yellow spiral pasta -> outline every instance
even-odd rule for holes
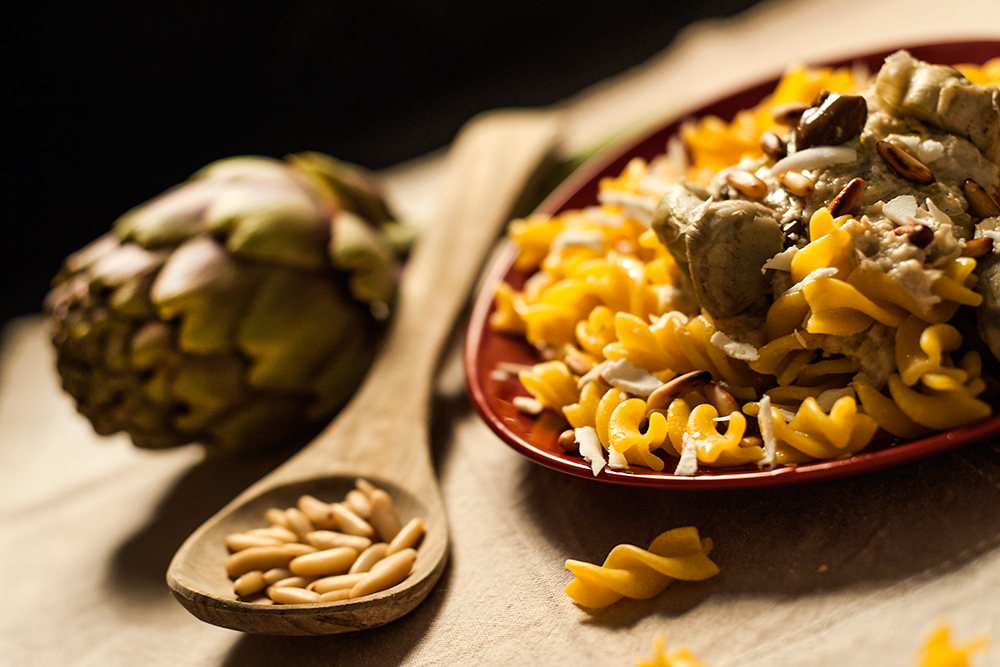
[[[650,161],[633,158],[618,177],[601,179],[597,205],[552,216],[537,215],[511,222],[508,234],[520,249],[514,267],[530,275],[520,291],[502,283],[497,289],[490,324],[495,330],[522,337],[552,359],[519,374],[522,384],[543,408],[561,414],[570,429],[593,428],[611,467],[632,466],[689,475],[703,468],[782,465],[850,456],[877,439],[916,438],[984,418],[993,412],[981,396],[987,386],[980,357],[952,321],[963,308],[979,307],[983,298],[975,291],[977,259],[961,256],[957,246],[920,268],[929,279],[916,291],[858,249],[866,229],[862,221],[821,208],[808,219],[808,241],[790,249],[779,272],[783,275],[752,344],[729,339],[732,323],[717,322],[693,300],[689,276],[649,226],[657,205],[669,185],[684,177],[699,183],[746,158],[760,158],[760,134],[776,127],[770,113],[779,104],[811,101],[819,91],[857,92],[864,82],[850,70],[791,68],[771,96],[728,123],[710,117],[683,125],[680,147],[672,143],[666,153]],[[963,69],[974,81],[997,81],[1000,69]],[[683,379],[700,370],[711,374],[709,387],[685,386]],[[623,367],[630,369],[628,378],[615,377]],[[675,384],[682,389],[663,398]]]
[[[571,559],[566,561],[566,567],[576,576],[564,590],[572,599],[583,606],[591,608],[605,607],[625,597],[636,599],[647,599],[657,595],[676,579],[691,581],[703,580],[718,574],[719,568],[707,557],[713,545],[709,538],[701,538],[696,527],[683,527],[667,531],[656,537],[646,550],[626,543],[614,547],[601,566]]]
[[[666,640],[664,636],[658,634],[654,637],[652,658],[646,659],[640,659],[635,662],[636,667],[706,667],[686,648],[673,649],[668,655]]]

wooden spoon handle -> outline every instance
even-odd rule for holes
[[[383,348],[356,396],[332,424],[286,466],[294,468],[298,459],[307,458],[314,467],[318,457],[327,459],[324,464],[364,463],[383,471],[418,465],[412,458],[425,449],[429,398],[440,353],[481,269],[483,261],[522,193],[557,145],[559,118],[550,112],[506,111],[487,113],[470,122],[459,135],[447,158],[447,178],[436,216],[417,243],[404,271],[398,307]]]

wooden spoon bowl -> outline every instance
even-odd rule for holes
[[[475,119],[462,131],[448,157],[449,174],[438,214],[419,241],[405,269],[397,310],[382,350],[354,398],[327,429],[304,449],[241,494],[193,533],[175,554],[167,573],[167,583],[175,596],[193,615],[209,623],[250,633],[285,635],[333,634],[383,625],[409,612],[425,598],[442,573],[448,553],[448,528],[444,505],[431,462],[428,429],[432,385],[441,352],[488,253],[518,199],[556,146],[558,119],[550,113],[494,112]],[[224,566],[227,556],[226,535],[266,525],[265,512],[269,507],[288,508],[306,493],[328,502],[341,500],[360,477],[391,494],[402,522],[420,516],[426,527],[412,572],[405,581],[384,591],[350,600],[314,604],[268,605],[237,600]]]

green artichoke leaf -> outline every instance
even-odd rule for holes
[[[361,166],[341,161],[319,152],[303,152],[288,156],[287,160],[297,169],[333,195],[340,208],[353,212],[378,225],[392,221],[396,218],[388,206],[375,177]]]
[[[331,220],[332,231],[329,249],[330,259],[334,267],[350,273],[350,287],[352,295],[358,300],[371,303],[378,302],[388,304],[394,295],[396,284],[394,273],[394,254],[386,239],[362,219],[350,212],[341,210]]]
[[[209,236],[201,236],[187,242],[177,248],[164,265],[152,287],[151,298],[163,320],[180,318],[181,322],[177,346],[183,351],[205,354],[233,349],[240,320],[265,269],[240,262]]]
[[[223,455],[232,451],[249,451],[258,450],[278,442],[291,442],[296,440],[302,435],[316,429],[318,425],[305,422],[302,418],[302,402],[293,397],[283,396],[269,396],[265,398],[252,399],[224,415],[222,419],[210,428],[205,444],[209,445],[208,452],[213,455]]]
[[[145,248],[157,248],[178,245],[204,231],[203,213],[219,193],[224,184],[208,181],[195,181],[178,185],[146,203],[127,212],[114,223],[114,232],[123,241],[132,240]]]
[[[237,156],[217,160],[199,169],[190,179],[195,180],[225,182],[250,181],[261,182],[287,180],[293,180],[287,164],[282,161],[273,158],[258,156]]]
[[[289,267],[280,267],[273,270],[260,288],[237,334],[238,345],[252,360],[248,376],[250,386],[259,389],[294,391],[308,391],[322,363],[339,350],[340,343],[349,328],[358,326],[367,317],[359,303],[353,301],[337,283],[329,280],[328,276],[300,271]]]
[[[325,250],[329,238],[328,215],[321,204],[295,183],[287,179],[279,182],[242,182],[231,185],[215,199],[206,213],[206,223],[211,232],[228,234],[227,247],[241,257],[305,268],[317,269],[328,265]]]
[[[176,369],[170,388],[173,397],[184,405],[186,409],[173,416],[174,423],[181,431],[196,432],[209,426],[218,415],[245,400],[247,392],[243,384],[244,362],[233,356],[217,356],[190,357]]]

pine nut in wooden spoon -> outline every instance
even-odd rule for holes
[[[283,635],[333,634],[379,626],[408,613],[426,597],[444,569],[449,543],[446,513],[429,454],[429,407],[438,358],[475,282],[483,262],[520,195],[556,146],[558,119],[547,113],[509,111],[489,113],[475,120],[461,132],[447,158],[448,173],[437,216],[416,245],[403,276],[398,309],[380,354],[355,397],[326,430],[287,462],[246,490],[193,533],[175,554],[167,573],[167,582],[175,597],[197,618],[219,626],[252,633]],[[403,522],[419,515],[427,526],[412,573],[403,583],[370,596],[321,604],[263,605],[237,600],[224,568],[226,535],[263,525],[267,507],[291,507],[303,493],[330,501],[342,499],[360,476],[391,493]]]

